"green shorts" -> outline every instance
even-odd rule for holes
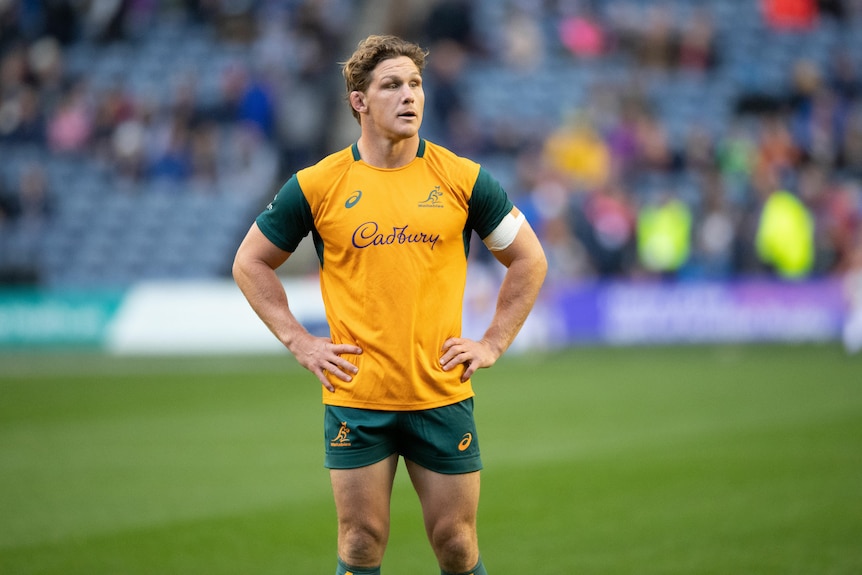
[[[482,466],[473,411],[473,398],[455,404],[433,409],[414,411],[381,411],[325,405],[324,427],[325,431],[325,467],[332,469],[352,469],[374,464],[396,453],[413,462],[432,471],[447,474],[462,474],[480,470]]]

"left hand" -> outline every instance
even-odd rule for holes
[[[499,356],[488,342],[484,340],[477,341],[465,338],[458,338],[454,337],[446,340],[442,348],[443,354],[439,360],[444,371],[449,371],[462,364],[466,367],[461,377],[461,382],[465,382],[480,368],[491,367],[496,361]]]

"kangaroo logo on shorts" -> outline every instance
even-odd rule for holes
[[[347,426],[347,422],[341,422],[341,426],[336,436],[332,440],[330,444],[333,447],[341,447],[350,446],[351,444],[350,440],[348,436],[351,430]]]

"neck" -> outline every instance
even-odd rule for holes
[[[408,138],[396,141],[385,139],[375,139],[361,135],[357,143],[360,156],[365,163],[378,168],[391,169],[402,167],[410,163],[417,155],[420,139],[418,134]]]

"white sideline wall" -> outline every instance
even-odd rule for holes
[[[141,284],[129,291],[108,330],[106,345],[109,351],[120,354],[162,354],[256,352],[278,352],[284,349],[253,311],[234,282],[227,280],[223,282],[174,282]],[[284,281],[292,310],[298,320],[307,325],[326,321],[317,278]]]

